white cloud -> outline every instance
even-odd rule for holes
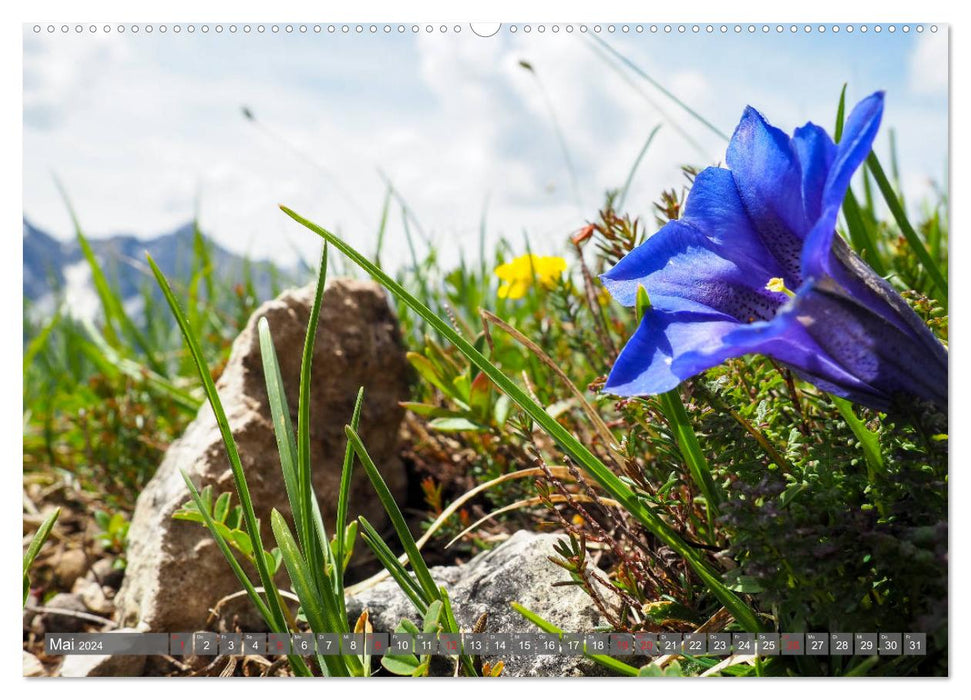
[[[635,178],[626,203],[652,226],[651,204],[663,189],[682,186],[681,164],[704,166],[722,160],[725,144],[655,89],[636,78],[624,80],[577,36],[500,35],[489,39],[437,34],[417,37],[110,37],[105,45],[78,46],[63,37],[29,38],[25,72],[24,205],[26,216],[56,235],[69,236],[70,224],[49,174],[54,170],[62,178],[87,230],[96,236],[121,231],[150,236],[173,229],[191,217],[198,199],[203,227],[229,249],[288,262],[296,253],[314,260],[320,242],[295,226],[276,209],[280,201],[348,236],[365,251],[373,250],[385,187],[377,168],[388,173],[446,259],[456,259],[459,246],[476,251],[480,215],[487,198],[490,236],[505,235],[517,246],[525,230],[538,251],[551,252],[563,245],[567,234],[596,212],[607,187],[620,187],[652,127],[664,123]],[[770,120],[789,130],[809,117],[828,126],[846,65],[886,73],[853,86],[857,91],[893,86],[882,56],[865,52],[808,63],[797,47],[725,51],[719,38],[618,37],[616,45],[686,102],[729,132],[747,102],[758,106]],[[939,170],[946,146],[946,114],[898,88],[888,101],[888,120],[897,126],[908,182]],[[518,64],[529,60],[551,101],[576,169],[583,209],[577,209],[563,155],[535,77]],[[398,207],[393,208],[384,260],[408,260]],[[243,104],[252,108],[263,128],[241,118]]]
[[[909,87],[918,94],[925,95],[946,94],[948,89],[949,70],[948,41],[947,32],[939,32],[935,34],[925,34],[919,37],[911,54],[909,64]]]

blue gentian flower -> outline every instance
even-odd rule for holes
[[[604,390],[619,396],[651,395],[671,390],[682,381],[729,359],[755,352],[771,357],[823,390],[883,411],[902,397],[925,400],[947,410],[948,352],[895,290],[858,257],[835,232],[838,214],[854,173],[869,154],[884,110],[882,91],[863,99],[849,115],[839,145],[821,128],[809,122],[790,137],[770,124],[753,108],[747,107],[727,149],[726,168],[708,167],[696,177],[681,218],[670,222],[601,277],[612,296],[624,305],[635,306],[639,287],[644,287],[651,305],[613,367]]]

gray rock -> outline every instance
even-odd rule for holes
[[[75,654],[66,655],[57,673],[62,677],[124,677],[141,676],[146,665],[147,657],[136,655],[91,655]],[[127,628],[112,631],[107,634],[120,633],[132,633],[140,630]]]
[[[590,632],[605,622],[589,597],[578,586],[553,586],[569,579],[568,573],[547,559],[554,554],[553,545],[562,535],[538,534],[519,530],[509,540],[459,566],[431,568],[431,573],[436,582],[446,587],[458,622],[463,631],[470,631],[483,612],[488,615],[484,631],[493,633],[542,632],[509,606],[511,602],[517,602],[567,632]],[[354,619],[366,608],[369,612],[371,623],[376,631],[393,631],[403,617],[419,621],[414,607],[392,580],[387,580],[348,599],[348,614]],[[493,663],[500,658],[505,664],[503,675],[514,677],[544,676],[549,677],[603,675],[601,668],[583,656],[537,656],[482,657]]]
[[[361,423],[362,436],[394,495],[405,494],[405,471],[398,455],[397,437],[403,410],[398,403],[408,398],[408,366],[397,321],[381,288],[372,282],[337,279],[327,284],[315,346],[311,394],[311,446],[314,483],[325,522],[332,526],[345,444],[343,427],[350,419],[358,389],[365,386],[365,400]],[[139,625],[154,631],[189,631],[204,628],[209,611],[220,599],[242,588],[203,525],[172,519],[172,514],[190,498],[179,470],[185,470],[199,488],[212,484],[216,493],[233,492],[233,505],[238,505],[229,464],[212,410],[206,403],[180,439],[171,445],[159,469],[138,498],[129,533],[128,567],[116,601],[122,624]],[[271,507],[290,515],[265,388],[257,325],[259,318],[266,317],[274,340],[294,425],[298,403],[300,361],[313,298],[313,285],[285,292],[257,310],[235,342],[217,387],[236,441],[267,549],[275,545],[269,525]],[[357,469],[352,484],[350,508],[382,523],[386,518],[363,470]],[[246,619],[257,625],[255,614]]]

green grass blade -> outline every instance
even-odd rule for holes
[[[30,584],[29,575],[29,571],[35,559],[41,548],[48,538],[53,527],[60,514],[60,508],[56,508],[42,523],[33,537],[23,557],[23,596],[22,607],[26,605],[27,600],[29,596],[29,588]]]
[[[329,546],[326,541],[320,542],[315,539],[316,532],[312,502],[315,498],[312,480],[310,438],[310,387],[315,343],[326,279],[328,250],[325,242],[321,255],[314,298],[307,329],[301,362],[298,407],[297,450],[297,478],[302,517],[297,521],[301,530],[301,537],[311,570],[320,589],[324,586],[323,580],[326,557],[320,548]],[[335,589],[343,612],[343,586]],[[344,561],[338,557],[337,563]]]
[[[342,629],[338,616],[338,611],[328,604],[328,596],[324,595],[317,589],[313,576],[284,518],[277,510],[271,511],[271,526],[284,563],[290,576],[295,592],[300,600],[301,607],[313,631],[317,633],[331,633]],[[350,676],[344,657],[336,655],[324,655],[331,676]]]
[[[896,189],[900,194],[900,204],[905,216],[907,216],[906,200],[903,194],[901,182],[896,135],[895,129],[889,128],[890,154],[890,159],[891,175]]]
[[[847,86],[845,82],[842,87],[836,116],[834,132],[834,140],[837,144],[841,139],[845,121],[845,102]]]
[[[401,590],[411,601],[422,616],[426,613],[429,603],[427,596],[413,576],[406,570],[380,535],[364,516],[359,516],[358,521],[361,527],[361,534],[362,538],[375,555],[378,560],[396,582]]]
[[[587,653],[584,649],[584,655],[604,667],[621,675],[636,677],[638,673],[638,669],[609,656]],[[544,631],[551,634],[564,634],[561,629],[518,603],[512,601],[511,607],[528,620]]]
[[[712,477],[710,468],[688,416],[678,389],[675,389],[659,396],[663,411],[675,435],[678,447],[689,468],[690,476],[706,500],[709,522],[717,515],[722,498]]]
[[[375,255],[375,259],[380,265],[380,259],[384,244],[393,192],[393,188],[389,184],[386,189],[386,193],[383,202],[381,215],[378,232]]]
[[[396,502],[380,472],[369,455],[359,436],[350,426],[345,426],[345,432],[359,460],[364,467],[381,503],[388,515],[407,556],[410,565],[429,600],[438,599],[438,589],[420,554],[418,547]]]
[[[186,317],[173,293],[167,280],[150,256],[145,256],[180,328],[194,361],[208,400],[213,410],[224,444],[233,475],[239,501],[243,512],[245,525],[253,546],[256,565],[263,588],[267,591],[268,605],[272,617],[268,622],[278,633],[285,633],[288,628],[281,597],[272,576],[269,564],[266,560],[262,539],[245,475],[230,426],[207,365],[203,357],[197,340],[188,324]]]
[[[904,237],[930,278],[939,295],[939,299],[946,305],[948,300],[948,290],[947,281],[939,266],[933,259],[917,233],[911,225],[901,205],[900,200],[888,179],[875,153],[871,152],[867,159],[867,165],[874,177],[884,199]]]
[[[380,269],[338,237],[297,214],[285,206],[281,206],[282,211],[299,223],[323,238],[371,275],[403,303],[411,308],[439,333],[457,347],[464,356],[490,379],[531,418],[612,497],[621,503],[625,509],[661,541],[684,558],[713,594],[732,614],[741,626],[748,631],[759,631],[762,626],[749,606],[723,583],[719,574],[656,513],[643,502],[632,489],[605,465],[567,429],[547,414],[545,409],[535,401],[450,326]]]
[[[323,605],[327,612],[328,631],[341,632],[347,625],[343,606],[338,600],[335,588],[331,580],[326,577],[324,567],[329,558],[319,548],[329,546],[313,493],[309,471],[309,437],[307,444],[308,451],[306,483],[302,483],[298,468],[298,450],[277,356],[268,324],[265,318],[259,320],[260,344],[267,390],[285,486],[303,549],[309,555],[306,560],[298,547],[299,562],[291,561],[287,566],[289,572],[292,565],[298,562],[312,583],[315,604]],[[348,668],[353,675],[359,664],[345,660],[337,671]],[[275,527],[274,532],[283,553],[280,536]],[[302,605],[307,605],[304,597],[298,594]],[[304,403],[309,412],[309,397]],[[314,561],[313,565],[307,564],[307,559]],[[288,527],[285,534],[291,535]]]
[[[885,276],[887,272],[886,266],[881,258],[880,253],[873,235],[872,227],[864,215],[853,191],[848,189],[843,205],[843,214],[846,222],[851,244],[855,251],[881,276]]]
[[[195,265],[197,269],[200,273],[205,286],[208,303],[213,303],[215,299],[214,283],[213,278],[213,266],[210,251],[210,245],[203,234],[198,222],[198,215],[193,219],[193,253]]]
[[[51,335],[55,328],[60,324],[62,317],[61,311],[59,309],[29,343],[25,349],[23,360],[23,370],[26,372],[37,356],[47,345]]]
[[[108,282],[93,251],[82,232],[78,228],[77,237],[84,256],[91,270],[93,283],[105,313],[106,321],[106,331],[109,335],[109,339],[118,340],[118,336],[112,324],[117,323],[121,328],[134,342],[145,356],[147,363],[155,372],[164,373],[165,369],[163,365],[156,357],[153,349],[131,320],[125,310],[122,302]]]
[[[342,609],[345,609],[344,592],[345,533],[347,526],[347,518],[350,495],[351,479],[353,471],[354,451],[349,439],[346,444],[337,503],[337,510],[335,522],[335,528],[336,550],[334,554],[335,566],[335,578],[336,588]],[[350,426],[356,432],[359,426],[364,394],[363,386],[359,391],[356,399]]]
[[[448,633],[457,634],[461,632],[460,628],[454,615],[450,600],[444,587],[439,587],[439,599],[443,606],[443,616],[445,620],[445,626]],[[463,653],[459,655],[462,665],[465,667],[467,676],[472,677],[477,676],[473,659],[467,654]]]
[[[282,376],[268,324],[265,318],[260,318],[258,325],[259,340],[265,381],[275,436],[286,490],[295,522],[299,524],[304,522],[304,513],[297,473],[297,449],[288,404],[282,383]],[[304,531],[301,525],[297,530],[301,537]],[[302,544],[307,548],[307,542],[303,539]]]

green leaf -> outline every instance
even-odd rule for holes
[[[213,508],[213,516],[214,520],[224,523],[229,511],[231,495],[229,492],[225,492],[219,496]]]
[[[475,423],[465,418],[459,417],[445,417],[443,418],[435,418],[428,423],[429,428],[442,432],[460,432],[464,431],[479,432],[487,430],[486,426]]]
[[[635,319],[638,324],[651,307],[650,299],[646,288],[642,285],[638,285],[636,296],[635,309]]]
[[[455,388],[451,386],[439,376],[438,372],[433,363],[424,356],[415,352],[407,352],[407,358],[412,365],[418,372],[421,377],[438,389],[445,395],[451,398],[459,398]]]
[[[415,676],[423,666],[422,662],[415,656],[410,654],[408,655],[386,655],[381,657],[381,665],[392,674],[400,676]]]
[[[274,619],[273,613],[256,590],[248,576],[241,567],[230,549],[226,539],[217,524],[209,515],[211,504],[207,504],[184,470],[179,470],[190,493],[192,501],[195,505],[195,511],[202,519],[220,550],[256,608],[267,623],[272,623]]]
[[[638,677],[681,677],[685,675],[680,664],[676,659],[668,664],[666,668],[662,669],[654,663],[648,664],[638,669]]]
[[[834,404],[860,443],[866,462],[870,482],[872,483],[876,475],[884,471],[884,460],[880,449],[879,438],[878,434],[869,430],[862,421],[855,414],[850,402],[837,396],[831,396]]]
[[[430,404],[411,402],[400,402],[400,405],[407,410],[411,411],[417,415],[422,417],[437,418],[462,417],[461,413]]]
[[[423,617],[422,624],[422,631],[427,634],[434,633],[440,631],[442,627],[440,623],[444,605],[442,601],[436,600],[429,605],[427,610]]]
[[[404,618],[400,620],[395,632],[413,635],[421,634],[421,631],[415,623],[409,619]]]
[[[627,511],[662,542],[683,557],[699,577],[746,631],[761,631],[762,625],[747,604],[724,585],[718,572],[709,564],[670,527],[661,516],[643,503],[634,491],[605,465],[567,429],[548,416],[543,408],[451,327],[383,271],[338,237],[297,214],[286,207],[281,206],[282,211],[299,223],[326,240],[378,281],[403,303],[412,309],[443,337],[449,340],[471,363],[488,376],[499,389],[508,395],[531,418],[613,498],[621,503]]]
[[[471,384],[469,391],[469,405],[477,418],[485,420],[489,419],[489,410],[492,392],[492,384],[484,373],[479,372]]]

